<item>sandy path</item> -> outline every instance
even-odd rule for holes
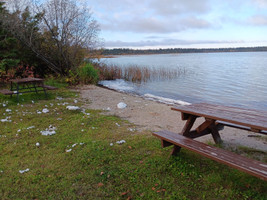
[[[141,97],[123,93],[118,92],[104,88],[91,85],[87,85],[78,89],[81,94],[81,98],[84,103],[85,107],[92,109],[108,110],[104,113],[112,115],[116,115],[133,123],[137,126],[139,130],[145,130],[143,129],[154,131],[163,130],[169,130],[178,133],[182,128],[185,122],[180,119],[180,112],[172,111],[170,105],[168,105],[152,101]],[[237,146],[240,145],[249,147],[261,150],[267,152],[267,141],[265,136],[259,134],[255,134],[247,131],[226,127],[221,133],[220,131],[223,142],[226,144]],[[127,104],[127,108],[121,109],[117,108],[117,103],[123,102]],[[203,137],[197,139],[203,141],[213,141],[211,136],[207,136]],[[198,119],[197,124],[201,123],[202,119]],[[251,135],[257,136],[259,137],[250,137]],[[262,138],[265,137],[265,140]]]

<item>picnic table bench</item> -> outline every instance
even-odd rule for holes
[[[54,90],[58,88],[52,86],[44,85],[44,79],[39,78],[35,78],[29,77],[30,78],[15,79],[11,79],[10,82],[10,90],[6,89],[0,90],[0,94],[1,93],[5,95],[10,95],[12,98],[12,95],[17,95],[17,99],[19,102],[19,94],[24,93],[28,93],[33,92],[37,93],[40,91],[44,91],[46,98],[47,96],[46,90]]]
[[[210,134],[211,134],[216,144],[222,142],[219,132],[225,126],[242,129],[262,134],[266,134],[267,128],[267,111],[262,111],[252,110],[233,107],[202,103],[173,107],[172,110],[181,112],[182,120],[186,120],[185,125],[180,134],[167,131],[154,132],[153,135],[160,138],[162,146],[163,147],[174,145],[171,155],[176,155],[180,151],[181,147],[188,149],[209,158],[240,170],[267,181],[267,163],[264,163],[250,159],[228,151],[193,140],[195,138]],[[198,117],[204,117],[205,121],[194,130],[191,130],[195,122]]]

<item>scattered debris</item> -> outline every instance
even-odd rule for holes
[[[68,150],[65,151],[68,152],[72,151],[72,149],[68,149]]]
[[[31,126],[26,129],[28,130],[34,128],[35,128],[35,126]]]
[[[84,143],[80,143],[80,145],[84,145]]]
[[[105,111],[111,111],[111,108],[109,107],[102,109]]]
[[[37,141],[36,146],[39,147],[40,145],[39,141],[38,143]]]
[[[74,102],[75,104],[78,103],[78,100],[75,99]]]
[[[10,109],[6,109],[6,112],[11,112],[13,110]]]
[[[10,117],[6,117],[5,119],[1,119],[1,122],[11,122],[13,121],[9,119],[12,117],[8,116]]]
[[[118,144],[122,144],[127,142],[125,140],[121,140],[116,142]]]
[[[121,102],[117,104],[117,106],[119,109],[123,109],[127,107],[127,104],[123,103],[125,102]]]
[[[111,143],[110,142],[110,146],[113,146],[115,144]]]
[[[18,170],[20,171],[18,172],[22,174],[29,171],[29,168],[28,168],[24,170]]]
[[[62,100],[64,98],[60,97],[56,97],[57,100]]]
[[[71,146],[74,147],[78,144],[76,143]]]
[[[57,120],[62,120],[62,118],[57,118]]]
[[[121,126],[117,123],[114,123],[119,127]]]
[[[32,99],[32,103],[34,104],[35,103]]]
[[[133,128],[128,128],[129,131],[134,132],[136,130]]]
[[[52,135],[56,134],[55,129],[56,131],[56,127],[53,127],[51,124],[48,129],[47,127],[46,130],[42,131],[41,130],[41,134],[46,136],[51,135]]]
[[[41,111],[44,113],[48,113],[50,111],[46,108],[45,108]]]
[[[69,110],[80,110],[80,107],[76,106],[67,106],[66,108]]]

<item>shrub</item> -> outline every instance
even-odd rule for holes
[[[81,83],[86,84],[90,83],[95,84],[97,83],[99,79],[99,75],[98,70],[94,68],[94,66],[90,63],[86,63],[82,65],[78,68],[77,72],[79,79]]]

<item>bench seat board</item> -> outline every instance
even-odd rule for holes
[[[267,181],[267,163],[263,163],[255,160],[244,157],[228,151],[199,142],[173,132],[165,131],[159,131],[161,132],[157,132],[153,133],[153,135],[160,138],[161,140],[166,141],[175,145],[178,146],[185,148],[202,155],[216,161],[227,165],[236,168],[240,170]]]
[[[261,111],[249,109],[244,109],[235,107],[216,105],[209,104],[203,103],[198,103],[200,104],[195,104],[183,106],[177,106],[172,108],[172,110],[178,111],[182,112],[186,117],[187,114],[196,116],[208,118],[221,121],[235,124],[248,127],[259,130],[267,130],[267,112],[265,111]]]
[[[4,90],[0,90],[0,94],[1,93],[5,95],[10,95],[14,94],[14,92],[10,90],[6,89],[2,89]]]

